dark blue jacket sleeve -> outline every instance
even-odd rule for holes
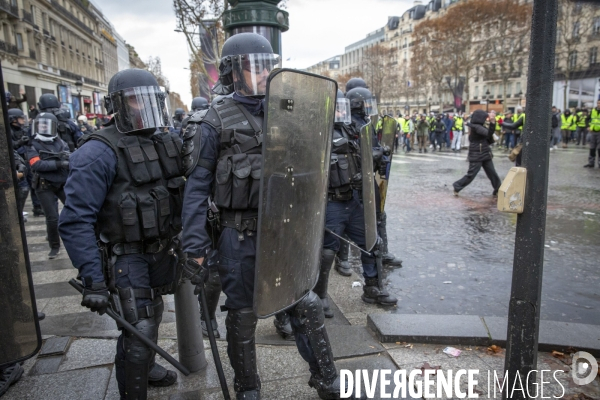
[[[70,120],[69,119],[68,124],[72,130],[72,134],[75,145],[76,144],[83,134],[82,133],[77,124]]]
[[[211,189],[214,178],[214,173],[199,165],[198,164],[187,179],[184,196],[182,216],[183,228],[182,236],[183,250],[191,257],[196,258],[203,257],[211,246],[211,242],[206,230],[206,220],[208,204],[208,198],[211,194]],[[199,157],[208,161],[215,165],[218,159],[219,143],[218,133],[208,124],[201,123],[201,148],[199,153]]]
[[[59,221],[59,233],[74,267],[79,270],[79,276],[91,277],[93,282],[104,282],[100,253],[96,243],[96,238],[94,226],[97,222],[97,216],[104,202],[107,193],[116,175],[117,159],[112,149],[105,144],[96,140],[91,140],[71,155],[69,176],[64,188],[66,199]]]
[[[38,152],[34,146],[29,146],[26,155],[29,163],[33,172],[48,172],[57,171],[58,169],[56,160],[47,160],[35,159],[40,156]]]

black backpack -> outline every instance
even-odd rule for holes
[[[558,115],[553,113],[551,123],[552,128],[555,128],[559,126],[559,122]]]

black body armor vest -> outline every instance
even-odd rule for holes
[[[171,238],[177,235],[182,229],[181,214],[185,181],[183,175],[181,156],[181,141],[177,135],[165,132],[148,135],[125,135],[117,131],[116,127],[112,125],[90,135],[84,141],[99,140],[111,147],[117,157],[117,172],[98,216],[97,236],[109,244],[126,243],[145,244]]]
[[[335,123],[334,127],[332,147],[328,192],[330,201],[346,201],[352,199],[352,192],[353,188],[360,189],[362,176],[360,169],[360,149],[352,133],[347,126]]]
[[[183,159],[186,176],[198,165],[215,172],[215,182],[213,186],[213,201],[220,210],[221,216],[221,225],[234,227],[241,231],[245,229],[255,230],[255,226],[250,226],[248,220],[255,219],[258,215],[260,181],[262,162],[262,116],[254,116],[241,104],[230,98],[224,98],[207,111],[200,111],[196,113],[189,119],[187,128],[184,134]],[[200,122],[206,123],[213,127],[219,134],[220,142],[220,151],[216,166],[205,160],[199,158],[200,144]]]
[[[75,149],[75,145],[73,137],[73,133],[72,129],[67,122],[62,121],[58,121],[57,129],[59,137],[68,145],[70,151],[73,152]]]

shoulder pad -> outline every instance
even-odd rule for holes
[[[199,110],[188,117],[187,122],[190,123],[195,123],[197,124],[203,121],[208,111],[209,110]]]
[[[184,174],[186,178],[190,175],[197,165],[199,160],[199,155],[201,147],[201,129],[198,123],[190,123],[186,128],[183,137],[183,143],[181,153],[181,158],[185,172]]]

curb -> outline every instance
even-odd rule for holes
[[[470,315],[370,314],[367,317],[367,326],[374,331],[379,341],[383,343],[408,342],[440,344],[453,344],[483,346],[497,345],[501,347],[506,347],[507,327],[507,317],[482,317]],[[600,357],[600,326],[587,324],[541,320],[540,325],[538,351],[553,351],[570,352],[574,349],[585,351],[596,357]]]

